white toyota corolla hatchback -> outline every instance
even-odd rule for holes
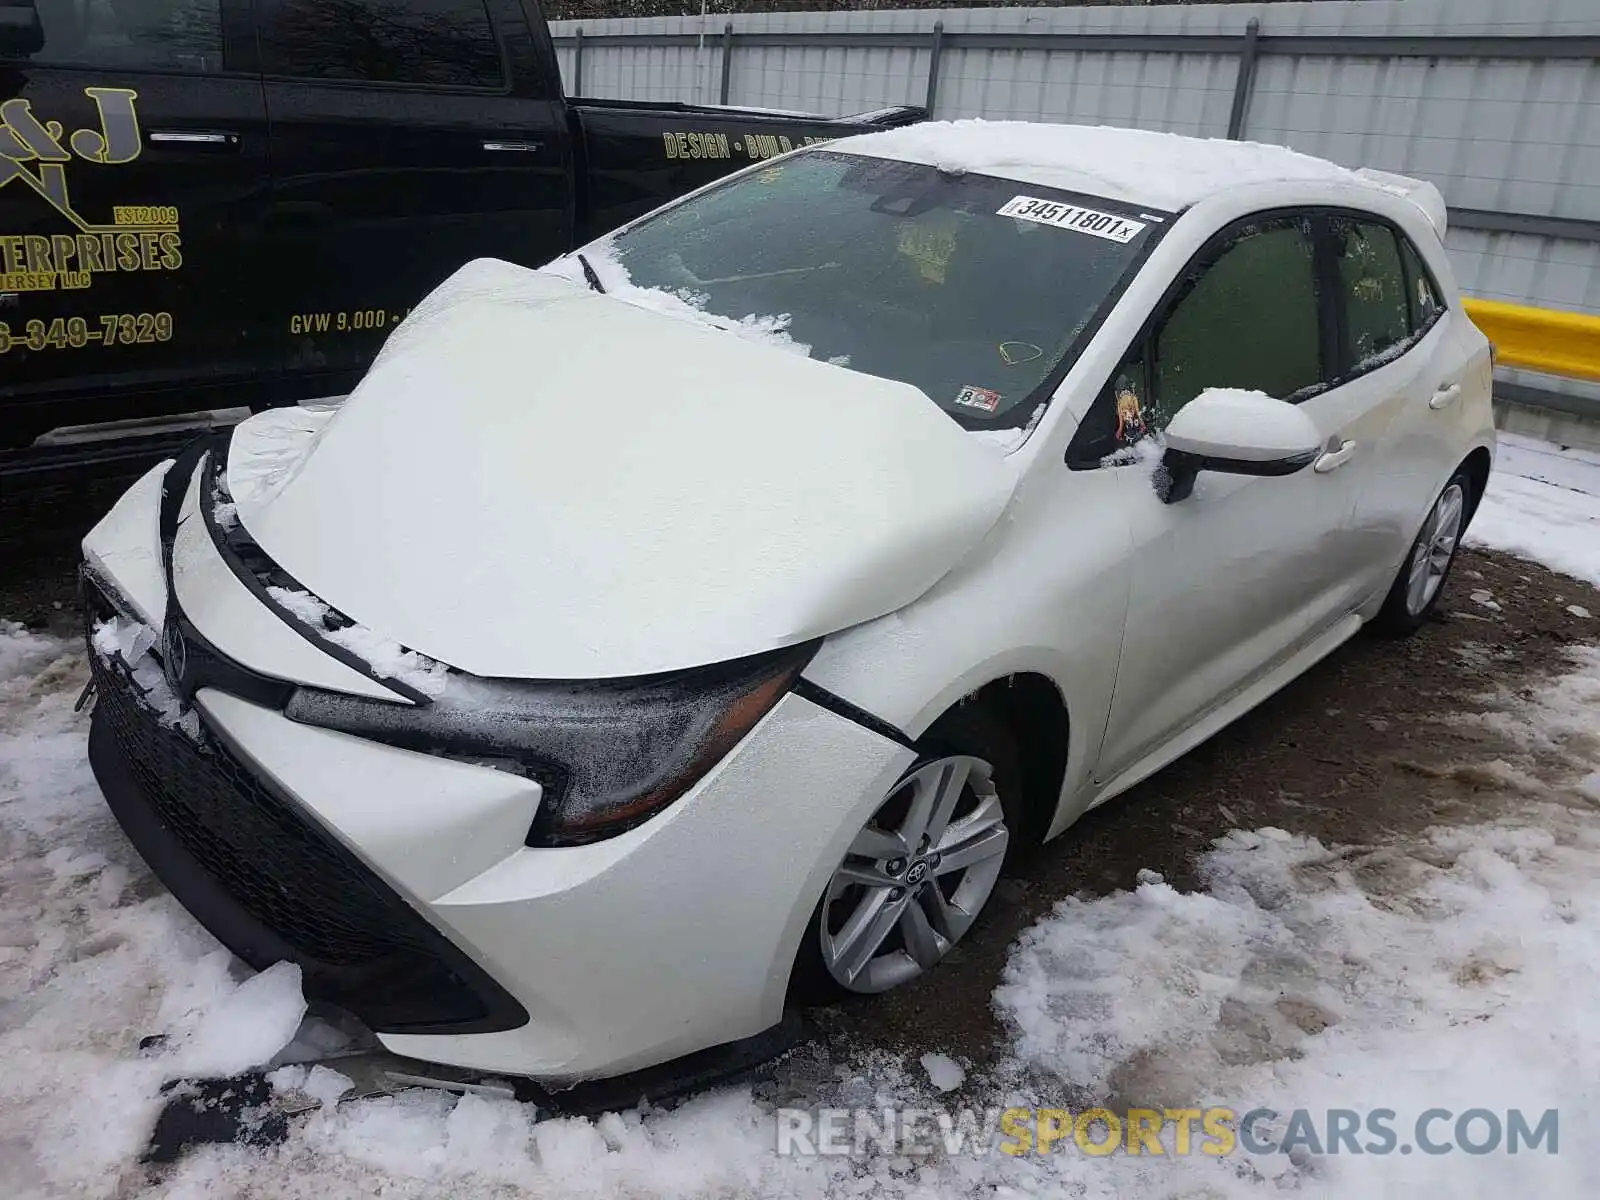
[[[1405,634],[1431,613],[1492,466],[1491,347],[1466,317],[1441,243],[1446,208],[1431,186],[1262,147],[1117,129],[970,123],[919,126],[805,149],[715,183],[538,272],[490,261],[468,264],[420,305],[342,405],[267,412],[149,472],[86,537],[84,579],[97,701],[89,750],[105,796],[134,845],[191,912],[247,963],[298,962],[308,994],[354,1013],[395,1053],[552,1081],[614,1075],[761,1032],[796,998],[887,991],[933,969],[983,912],[1009,850],[1052,836],[1258,704],[1369,623]]]

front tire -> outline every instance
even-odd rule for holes
[[[803,1004],[824,1003],[852,995],[881,993],[911,982],[936,966],[969,931],[990,899],[1018,829],[1016,752],[1007,732],[980,712],[957,709],[937,724],[921,742],[921,754],[893,786],[855,837],[824,891],[804,934],[793,974],[792,998]]]
[[[1436,608],[1455,561],[1474,499],[1473,483],[1466,470],[1457,470],[1437,498],[1410,549],[1373,624],[1374,629],[1381,634],[1393,637],[1409,637],[1428,620]]]

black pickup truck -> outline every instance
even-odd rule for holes
[[[923,110],[902,107],[840,120],[718,107],[565,98],[549,29],[534,0],[0,0],[0,489],[67,468],[148,455],[152,446],[253,409],[346,393],[411,305],[464,261],[487,254],[533,266],[724,173],[806,143],[921,120]]]

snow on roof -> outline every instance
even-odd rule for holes
[[[1176,211],[1228,187],[1267,182],[1314,180],[1372,186],[1350,169],[1276,145],[1190,137],[1162,132],[1124,128],[974,119],[920,124],[832,141],[827,149],[929,164],[943,169],[993,175],[1040,185],[1128,201]]]

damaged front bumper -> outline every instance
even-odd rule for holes
[[[85,587],[97,704],[91,732],[91,762],[110,806],[145,859],[188,910],[243,960],[259,969],[283,959],[301,964],[306,994],[356,1015],[389,1051],[409,1058],[554,1083],[617,1076],[760,1033],[782,1020],[790,966],[814,905],[849,836],[911,757],[906,748],[791,693],[725,758],[671,807],[626,833],[593,845],[532,849],[524,840],[540,801],[539,783],[487,767],[416,752],[288,720],[282,702],[300,684],[329,688],[328,671],[342,672],[352,694],[371,694],[385,684],[321,653],[321,647],[257,600],[224,562],[200,507],[198,456],[139,482],[85,541]]]
[[[271,778],[250,765],[211,710],[219,702],[248,703],[203,688],[194,707],[183,710],[167,676],[173,647],[155,651],[153,638],[107,636],[107,631],[131,627],[99,581],[86,571],[84,602],[92,623],[90,661],[96,702],[89,744],[91,766],[109,806],[140,854],[181,903],[236,955],[258,971],[282,959],[300,964],[307,993],[349,1011],[374,1031],[469,1033],[514,1028],[528,1019],[525,1010],[343,844],[318,825]],[[131,664],[116,642],[147,645]]]

